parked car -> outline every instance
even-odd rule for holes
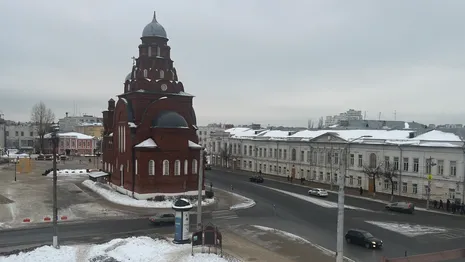
[[[394,203],[390,203],[385,206],[386,209],[391,211],[405,213],[413,214],[415,207],[416,206],[412,203],[406,202],[392,202]]]
[[[347,243],[352,244],[359,245],[363,246],[367,248],[382,248],[383,244],[382,240],[379,239],[375,237],[370,233],[366,231],[357,229],[351,229],[346,233],[345,238]]]
[[[60,155],[59,158],[61,160],[67,160],[70,158],[66,155]]]
[[[211,165],[210,164],[206,164],[205,169],[206,170],[211,170]]]
[[[159,213],[161,214],[156,214],[153,216],[149,218],[149,220],[151,223],[160,225],[161,224],[174,224],[175,222],[175,215],[171,213]]]
[[[261,176],[252,176],[254,177],[250,177],[249,180],[251,182],[259,183],[263,183],[264,181],[263,177]]]
[[[328,192],[326,190],[319,188],[310,188],[308,191],[308,195],[311,195],[321,197],[326,197],[328,196]]]
[[[45,160],[45,156],[43,155],[38,155],[36,158],[36,160]]]
[[[45,160],[53,160],[53,154],[48,154],[46,155],[45,156]]]

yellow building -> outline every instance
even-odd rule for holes
[[[101,138],[102,136],[103,131],[103,127],[102,123],[81,123],[80,125],[76,126],[76,132],[91,136],[98,138]]]

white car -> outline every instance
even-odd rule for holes
[[[308,192],[309,195],[312,195],[322,197],[326,197],[328,196],[328,192],[326,190],[319,188],[310,188]]]

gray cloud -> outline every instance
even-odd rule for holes
[[[4,11],[0,21],[2,47],[0,51],[0,108],[8,119],[28,120],[31,106],[42,99],[59,115],[73,111],[73,100],[77,103],[82,113],[99,114],[106,106],[106,101],[122,92],[122,81],[131,68],[131,56],[136,55],[142,29],[151,20],[152,10],[156,10],[159,21],[167,31],[177,71],[187,91],[196,95],[194,102],[200,124],[216,121],[239,123],[260,122],[266,124],[306,125],[306,119],[338,113],[349,108],[365,109],[369,118],[377,118],[379,111],[386,118],[393,118],[393,111],[397,110],[399,118],[427,123],[462,122],[464,110],[459,106],[465,93],[462,86],[465,81],[465,36],[461,27],[465,20],[462,14],[465,2],[459,1],[440,2],[415,0],[402,2],[361,0],[348,2],[327,0],[286,2],[265,0],[247,1],[191,1],[161,2],[153,6],[153,1],[125,2],[79,0],[60,3],[53,1],[32,2],[6,1],[0,3],[0,9]]]

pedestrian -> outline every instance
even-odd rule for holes
[[[439,207],[437,208],[441,209],[445,208],[443,206],[443,202],[441,198],[439,202]]]
[[[293,183],[293,177],[292,176],[290,177],[291,183]]]
[[[454,200],[451,204],[451,211],[454,215],[456,211],[456,204]]]
[[[288,175],[287,177],[287,181],[290,181],[290,176]]]
[[[461,215],[464,215],[465,213],[465,205],[463,202],[461,205],[461,213],[460,211]]]
[[[436,199],[435,201],[434,199],[433,204],[434,208],[437,209],[437,204],[438,204]]]
[[[364,195],[363,194],[363,188],[361,187],[359,188],[360,196]]]
[[[450,206],[451,204],[449,199],[447,199],[446,206],[446,211],[449,212],[450,210]]]
[[[301,183],[303,186],[305,178],[303,177],[301,177]]]

